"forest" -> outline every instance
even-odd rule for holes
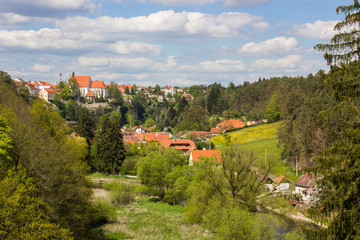
[[[179,95],[163,102],[149,99],[142,93],[132,92],[132,102],[125,101],[119,91],[112,85],[109,90],[112,98],[108,107],[90,111],[80,105],[75,92],[54,100],[53,105],[28,95],[24,89],[16,85],[8,73],[0,71],[0,239],[107,239],[98,230],[109,218],[102,204],[92,200],[91,184],[85,175],[95,172],[115,175],[130,170],[135,171],[142,184],[135,189],[137,193],[156,197],[160,201],[174,205],[186,202],[184,215],[188,224],[200,224],[219,239],[358,239],[360,235],[360,210],[359,205],[360,167],[359,163],[360,147],[360,93],[359,30],[342,32],[334,36],[331,44],[318,44],[315,48],[326,53],[323,55],[330,65],[330,72],[323,71],[303,77],[285,77],[262,79],[237,86],[231,82],[226,88],[218,82],[208,86],[195,85],[184,89],[195,98],[190,102]],[[294,167],[296,158],[300,162],[303,171],[312,173],[319,177],[318,186],[323,190],[319,200],[307,213],[313,220],[327,226],[327,228],[307,228],[297,229],[279,237],[276,222],[268,211],[260,211],[259,207],[283,209],[284,203],[280,200],[272,201],[263,191],[263,181],[258,177],[268,175],[272,166],[271,160],[266,164],[260,163],[253,154],[231,146],[223,147],[221,163],[206,158],[194,167],[188,166],[188,159],[172,148],[165,149],[155,142],[139,147],[123,143],[120,127],[140,125],[147,127],[154,126],[156,131],[170,131],[175,134],[180,131],[203,130],[208,131],[223,119],[257,120],[266,118],[269,123],[280,121],[281,125],[277,133],[282,153],[282,160]],[[342,30],[359,23],[359,2],[355,0],[353,5],[338,7],[337,11],[345,15],[345,20],[336,24],[335,29]],[[77,120],[77,127],[71,128],[65,120]],[[121,193],[128,193],[128,188],[114,188]],[[59,89],[69,91],[63,83],[58,83]]]

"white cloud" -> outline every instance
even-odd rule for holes
[[[224,6],[228,8],[236,8],[247,7],[254,6],[261,3],[267,3],[273,1],[271,0],[221,0],[224,2]]]
[[[336,25],[337,21],[323,21],[319,20],[313,23],[307,23],[298,25],[294,25],[292,31],[296,35],[308,38],[324,40],[328,40],[332,38],[336,33],[334,30],[334,26]]]
[[[251,42],[246,44],[240,48],[239,53],[242,54],[260,54],[265,55],[263,54],[278,53],[286,53],[294,51],[298,43],[296,39],[292,37],[287,38],[285,37],[275,37],[277,38],[270,39],[259,43]]]
[[[138,42],[131,42],[117,41],[117,42],[111,45],[110,47],[110,51],[112,51],[118,54],[132,54],[136,53],[147,54],[147,53],[151,54],[158,55],[161,53],[162,47],[159,45],[154,45]]]
[[[48,17],[64,16],[70,13],[90,13],[94,12],[97,8],[101,7],[101,4],[97,4],[95,0],[38,0],[34,1],[24,0],[2,0],[0,7],[0,12],[10,12],[19,14],[27,16]]]
[[[236,72],[245,70],[246,66],[246,65],[243,61],[237,60],[221,59],[222,60],[211,61],[200,62],[199,67],[202,71],[213,72]]]
[[[260,59],[253,62],[250,65],[253,70],[265,70],[263,69],[269,70],[284,71],[288,71],[295,70],[299,66],[300,62],[303,58],[303,56],[299,55],[290,55],[283,58],[272,60],[274,59]]]
[[[48,65],[44,65],[36,64],[32,66],[31,70],[36,71],[34,72],[39,72],[44,73],[52,71],[53,67],[53,66]]]
[[[141,16],[129,18],[103,16],[98,18],[93,19],[84,17],[74,17],[61,20],[57,22],[57,27],[63,31],[71,33],[87,32],[91,32],[100,34],[104,34],[108,37],[119,35],[123,37],[127,36],[142,35],[152,38],[168,38],[175,40],[181,37],[188,37],[200,35],[218,38],[223,38],[244,36],[248,36],[248,31],[245,27],[249,27],[256,31],[264,31],[270,26],[263,18],[246,13],[230,12],[218,14],[208,14],[197,12],[188,12],[184,11],[180,12],[170,11],[162,11],[145,16]]]
[[[179,6],[194,5],[198,5],[202,6],[206,4],[211,4],[215,2],[222,2],[226,8],[236,8],[249,7],[254,6],[258,4],[271,2],[273,0],[136,0],[134,1],[144,3],[146,2],[155,3],[164,5],[169,6]],[[116,2],[123,2],[120,0],[116,0]]]
[[[79,66],[84,67],[105,67],[109,65],[109,60],[107,58],[99,57],[80,57],[79,56],[78,61]]]
[[[8,12],[6,13],[0,13],[0,27],[3,28],[7,28],[12,27],[28,22],[30,18],[28,17],[13,13],[8,13]]]

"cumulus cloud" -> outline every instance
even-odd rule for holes
[[[215,2],[222,2],[226,8],[236,8],[249,7],[254,6],[258,4],[271,2],[271,0],[135,0],[135,1],[144,3],[145,2],[155,3],[164,5],[169,6],[176,6],[195,5],[199,5],[201,6],[207,4],[211,4]],[[123,1],[119,0],[115,1],[120,3]]]
[[[0,7],[0,12],[10,12],[26,16],[49,17],[60,16],[64,16],[70,13],[91,13],[95,11],[95,10],[102,5],[97,4],[95,0],[38,0],[34,1],[24,0],[2,0]]]
[[[299,55],[290,55],[283,58],[277,59],[260,59],[255,61],[250,64],[253,70],[262,70],[266,69],[268,70],[287,71],[298,68],[300,62],[303,58],[303,56]]]
[[[52,71],[53,67],[53,66],[48,65],[44,65],[36,64],[32,66],[31,70],[36,71],[34,72],[39,72],[43,73]]]
[[[254,6],[258,4],[271,2],[271,0],[221,0],[224,2],[224,6],[228,8],[234,8],[249,7]]]
[[[251,42],[246,44],[240,48],[239,53],[242,54],[261,54],[280,53],[287,53],[295,50],[296,47],[298,43],[296,39],[292,37],[287,38],[285,37],[275,37],[277,38],[270,39],[259,43]]]
[[[13,13],[12,13],[6,12],[8,13],[0,13],[0,28],[7,28],[12,27],[28,22],[30,18],[28,17]]]
[[[199,64],[199,68],[203,71],[212,72],[237,72],[242,71],[246,69],[246,64],[242,61],[238,60],[222,59],[221,60],[211,61],[206,61],[202,62]]]
[[[117,42],[111,45],[110,47],[110,51],[112,51],[118,54],[132,54],[136,53],[147,54],[147,53],[151,54],[158,55],[161,53],[162,47],[159,45],[154,45],[138,42],[131,42],[117,41]]]
[[[308,38],[324,40],[328,40],[332,38],[336,33],[334,30],[334,26],[336,25],[337,21],[324,21],[318,20],[313,23],[309,23],[294,25],[292,31],[296,35]]]
[[[141,16],[129,18],[103,16],[98,18],[93,19],[84,17],[78,17],[68,18],[57,22],[57,27],[67,32],[73,32],[78,33],[79,31],[94,32],[112,36],[118,34],[122,36],[130,36],[142,34],[148,34],[147,36],[154,38],[155,37],[171,38],[173,40],[182,37],[187,37],[196,35],[200,35],[218,38],[237,37],[245,36],[249,33],[245,28],[249,27],[256,31],[263,31],[269,28],[270,25],[261,17],[252,15],[247,13],[229,12],[218,14],[208,14],[197,12],[188,12],[184,11],[180,12],[170,11],[162,11],[145,16]]]

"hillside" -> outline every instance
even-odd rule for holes
[[[296,181],[298,177],[297,177],[293,168],[284,162],[281,158],[281,150],[278,146],[278,138],[276,134],[277,129],[281,126],[282,122],[275,122],[277,123],[265,124],[246,128],[232,132],[226,134],[231,137],[231,144],[235,144],[242,149],[252,151],[258,158],[260,162],[261,158],[265,162],[265,145],[266,147],[266,156],[268,160],[272,160],[276,161],[276,164],[272,170],[271,174],[276,175],[274,176],[285,175],[292,182]],[[223,135],[215,136],[211,140],[215,145],[217,149],[222,149],[225,145],[225,139]]]

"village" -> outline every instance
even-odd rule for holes
[[[211,138],[225,133],[260,124],[267,123],[266,119],[255,121],[250,121],[244,122],[240,120],[230,119],[219,123],[209,131],[180,131],[174,135],[170,132],[154,132],[155,126],[145,127],[141,125],[137,126],[122,126],[123,139],[124,143],[138,146],[153,142],[158,142],[165,148],[172,148],[181,150],[182,154],[189,157],[189,166],[196,164],[203,158],[212,158],[217,162],[221,162],[221,150],[211,150]],[[286,197],[292,206],[303,205],[307,208],[317,201],[322,189],[317,189],[315,174],[305,173],[299,177],[297,181],[292,184],[284,175],[276,176],[271,174],[259,177],[259,181],[263,182],[269,194],[275,197],[280,196]],[[77,90],[81,98],[86,100],[88,106],[94,103],[99,102],[113,101],[108,90],[111,85],[99,80],[91,80],[91,76],[77,76],[73,72],[68,79],[76,81]],[[145,94],[149,98],[153,98],[162,103],[165,99],[171,101],[176,94],[179,94],[188,101],[192,101],[193,97],[182,89],[178,87],[165,86],[164,88],[160,88],[160,92],[155,92],[153,87],[146,88],[138,85],[121,84],[111,83],[122,93],[123,97],[126,101],[131,102],[132,95],[138,92]],[[52,102],[59,93],[57,86],[44,81],[36,81],[30,80],[27,82],[19,78],[13,79],[17,85],[26,87],[32,97],[38,97],[48,102]],[[196,149],[195,141],[207,143],[208,147],[201,149]],[[68,124],[74,124],[70,120]]]

